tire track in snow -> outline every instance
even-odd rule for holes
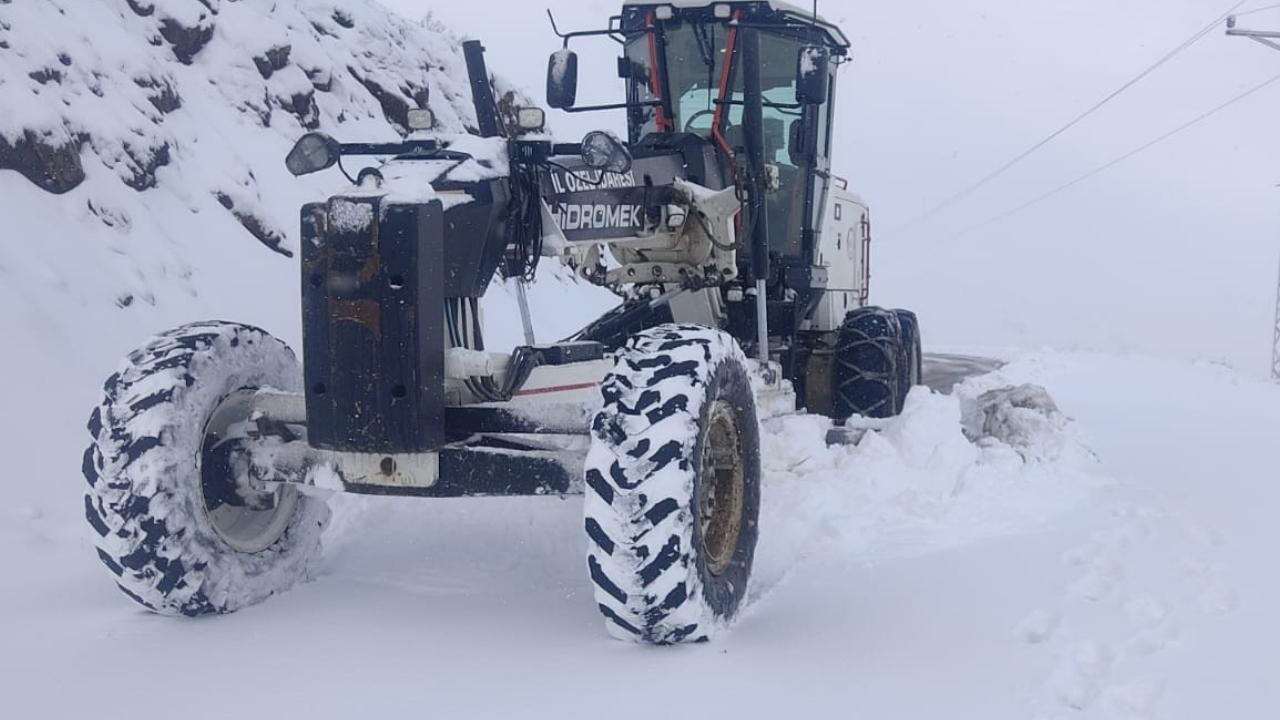
[[[1098,717],[1150,720],[1158,719],[1167,684],[1161,656],[1184,640],[1187,625],[1198,626],[1200,618],[1231,612],[1235,596],[1214,556],[1222,541],[1220,534],[1186,522],[1155,505],[1116,500],[1107,525],[1090,533],[1088,540],[1061,555],[1065,575],[1057,605],[1033,610],[1014,626],[1014,637],[1030,646],[1036,646],[1054,658],[1053,668],[1032,703],[1037,718]],[[1132,490],[1122,486],[1117,492],[1125,495]]]

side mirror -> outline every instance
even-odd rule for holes
[[[820,105],[827,101],[829,54],[827,48],[820,46],[806,46],[801,49],[798,56],[796,94],[797,101],[804,105]]]
[[[612,173],[620,174],[628,172],[632,166],[632,157],[625,145],[610,133],[602,131],[594,131],[587,134],[582,142],[581,153],[583,161],[588,167]]]
[[[788,143],[787,147],[789,160],[793,166],[802,167],[804,164],[808,149],[806,146],[804,129],[802,120],[796,120],[791,122],[788,133]]]
[[[311,132],[299,139],[286,158],[286,166],[293,175],[300,176],[325,170],[337,163],[341,155],[341,146],[335,139],[323,133]]]
[[[576,101],[578,73],[578,59],[576,53],[566,47],[555,52],[550,56],[547,75],[547,104],[551,107],[557,109],[565,109],[572,108]]]

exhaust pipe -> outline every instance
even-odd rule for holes
[[[481,137],[489,138],[503,135],[498,116],[497,107],[490,82],[484,55],[485,49],[479,40],[470,40],[463,43],[463,51],[468,73],[476,114],[478,129]]]

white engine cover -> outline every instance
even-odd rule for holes
[[[833,187],[826,209],[818,239],[815,263],[828,269],[827,290],[813,315],[809,329],[816,331],[829,331],[838,329],[848,311],[866,305],[868,301],[869,263],[871,233],[869,207],[858,195]]]

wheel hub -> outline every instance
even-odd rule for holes
[[[277,541],[287,528],[298,499],[297,488],[283,484],[270,491],[255,486],[251,481],[248,454],[236,450],[238,444],[249,439],[248,426],[252,405],[253,390],[243,390],[228,395],[211,415],[205,431],[200,462],[203,501],[206,515],[214,532],[235,551],[252,554],[264,551]]]
[[[711,409],[707,426],[702,437],[702,462],[698,500],[698,511],[706,565],[711,574],[719,576],[729,568],[738,545],[743,523],[746,491],[740,429],[732,406],[724,400],[716,400]]]

